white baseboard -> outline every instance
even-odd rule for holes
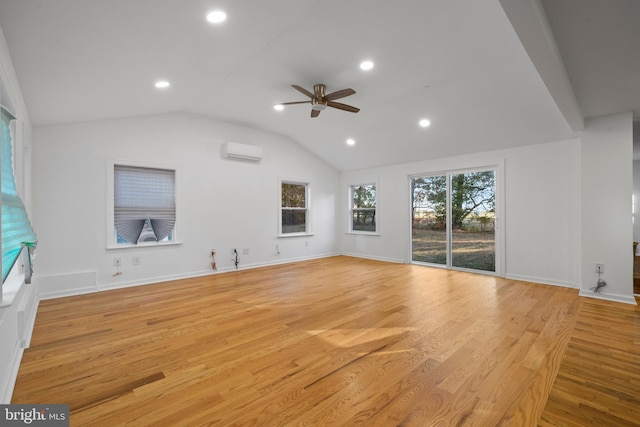
[[[406,263],[406,260],[402,259],[383,257],[373,256],[356,253],[343,252],[342,255],[352,257],[379,261],[395,263],[399,263],[403,264]]]
[[[204,270],[172,275],[158,276],[149,278],[120,281],[101,284],[96,282],[97,275],[95,271],[73,273],[65,274],[33,277],[38,287],[41,300],[52,299],[123,288],[153,284],[169,281],[199,277],[236,271],[235,267],[227,267],[219,270]],[[328,253],[319,255],[278,260],[249,264],[240,264],[237,270],[242,270],[284,264],[324,258],[341,255],[337,253]]]
[[[515,280],[535,283],[556,286],[579,289],[578,284],[574,282],[568,281],[557,280],[539,277],[513,274],[507,274],[504,278]]]
[[[96,271],[85,271],[55,275],[34,275],[31,282],[36,286],[41,300],[45,300],[50,299],[96,292],[98,290],[96,286]]]
[[[631,296],[615,294],[600,292],[597,293],[591,290],[586,290],[582,289],[579,293],[580,296],[593,298],[617,302],[630,304],[637,305],[635,298],[631,295]]]

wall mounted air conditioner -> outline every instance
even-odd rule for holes
[[[233,142],[224,142],[222,146],[222,156],[226,159],[253,162],[258,162],[262,159],[263,151],[261,147]]]

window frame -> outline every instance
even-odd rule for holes
[[[168,246],[180,245],[183,243],[178,240],[178,231],[180,227],[180,221],[181,217],[180,212],[179,184],[180,168],[174,165],[115,159],[108,159],[107,164],[107,213],[106,236],[106,249],[119,249],[138,248]],[[176,215],[176,221],[171,235],[173,239],[168,241],[140,242],[136,244],[130,243],[118,243],[117,238],[117,233],[115,229],[114,211],[115,177],[114,169],[116,165],[141,168],[169,170],[174,172],[174,192]]]
[[[377,180],[370,180],[363,183],[355,184],[350,184],[348,190],[348,218],[347,222],[348,226],[347,233],[351,234],[374,235],[379,236],[380,234],[378,210],[379,202],[379,185]],[[357,209],[353,206],[354,191],[356,187],[362,187],[365,186],[375,186],[375,208],[361,208],[361,210],[374,210],[375,224],[375,231],[357,230],[353,230],[353,216]]]
[[[311,225],[311,183],[307,180],[279,178],[278,195],[278,237],[287,237],[308,236],[313,235]],[[288,184],[301,185],[305,186],[305,208],[287,207],[282,207],[282,190],[283,184]],[[283,232],[283,225],[282,216],[284,210],[305,210],[305,232],[293,232],[289,233]]]

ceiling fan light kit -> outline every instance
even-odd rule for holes
[[[334,100],[346,97],[355,94],[355,90],[348,88],[333,92],[329,94],[325,94],[326,86],[323,84],[315,84],[313,93],[297,85],[292,85],[293,88],[310,98],[310,101],[298,101],[282,103],[278,105],[289,105],[310,103],[312,108],[311,113],[312,118],[317,117],[327,106],[345,111],[356,113],[360,111],[360,109],[343,103],[334,102]]]
[[[326,100],[323,104],[322,101],[323,100],[312,99],[311,101],[311,105],[313,110],[321,111],[325,109],[327,106]]]

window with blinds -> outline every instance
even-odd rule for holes
[[[1,119],[2,169],[1,174],[2,200],[1,216],[2,224],[1,228],[2,240],[2,283],[6,279],[24,247],[33,248],[37,244],[37,239],[30,222],[23,203],[18,193],[14,175],[13,162],[13,145],[15,134],[15,118],[2,106],[1,111]]]
[[[114,164],[113,175],[114,179],[113,194],[114,198],[113,211],[114,230],[117,244],[134,244],[173,241],[176,218],[175,177],[175,170]]]

